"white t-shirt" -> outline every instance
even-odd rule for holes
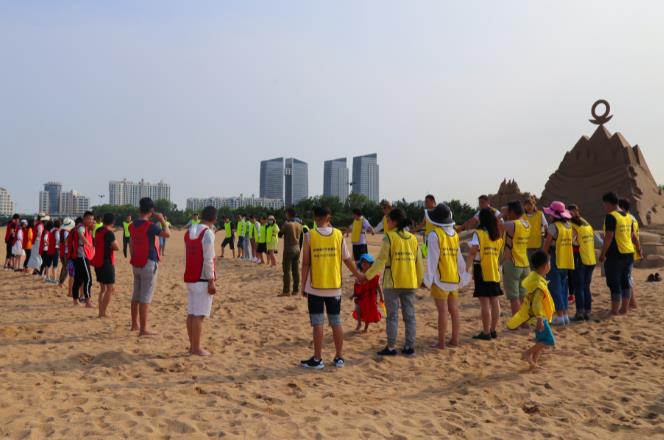
[[[311,286],[311,266],[305,283],[305,292],[316,296],[325,297],[338,297],[342,295],[342,288],[336,289],[316,289]],[[352,258],[345,241],[346,240],[342,240],[342,261],[347,260]],[[310,232],[304,235],[303,252],[310,252]],[[333,231],[333,227],[318,227],[317,231],[323,235],[330,235]]]
[[[359,241],[358,242],[354,242],[351,244],[356,245],[362,245],[367,243],[366,240],[366,231],[371,227],[369,222],[366,218],[362,217],[362,228]],[[351,227],[351,237],[352,235],[352,225]]]

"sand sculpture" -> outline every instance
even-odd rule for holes
[[[591,108],[593,119],[589,121],[599,126],[590,138],[582,136],[571,151],[567,152],[556,172],[551,175],[546,185],[541,198],[542,207],[555,200],[560,200],[566,203],[577,203],[582,207],[583,215],[597,228],[601,228],[605,214],[602,208],[601,197],[606,191],[614,191],[631,202],[633,213],[642,225],[664,224],[664,194],[657,184],[638,145],[631,146],[619,132],[611,134],[604,125],[612,118],[608,101],[598,100]],[[596,110],[599,105],[604,105],[604,114],[597,115]]]
[[[498,192],[495,194],[491,194],[488,196],[492,206],[498,208],[504,206],[508,203],[514,201],[522,201],[530,196],[530,194],[521,191],[518,184],[515,180],[510,180],[504,179],[500,185]]]

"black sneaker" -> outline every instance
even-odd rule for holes
[[[491,339],[496,339],[497,337],[497,333],[494,329],[494,331],[491,331],[490,334]]]
[[[583,315],[583,319],[586,321],[589,321],[591,319],[590,314],[591,313],[586,313]]]
[[[313,356],[309,359],[300,361],[300,366],[304,368],[320,369],[324,368],[324,364],[322,360],[323,359],[315,359]]]
[[[405,347],[401,350],[401,354],[405,356],[413,356],[415,355],[415,351],[414,348],[410,347]]]
[[[390,349],[389,347],[385,347],[384,349],[378,352],[377,351],[377,355],[382,356],[396,356],[397,354],[397,350],[395,349]]]
[[[570,321],[575,322],[581,322],[586,320],[585,316],[582,314],[578,314],[571,318],[570,317]]]
[[[345,362],[343,358],[339,357],[335,357],[333,361],[334,366],[338,368],[342,368],[345,366]]]
[[[491,335],[489,334],[485,334],[482,332],[480,332],[480,333],[472,337],[472,339],[487,340],[491,340]]]

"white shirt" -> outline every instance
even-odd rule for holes
[[[362,223],[360,237],[359,241],[357,243],[353,242],[353,245],[361,245],[366,244],[366,231],[370,228],[370,224],[366,218],[362,217]],[[351,228],[351,239],[352,237],[352,226]]]
[[[442,290],[446,292],[454,292],[467,285],[471,280],[471,275],[467,273],[464,259],[460,249],[460,247],[457,256],[458,271],[460,279],[460,283],[448,283],[440,281],[440,276],[438,268],[439,264],[440,248],[440,244],[436,233],[433,231],[428,234],[427,239],[428,254],[427,259],[427,268],[423,283],[429,288],[434,284]],[[454,235],[454,225],[444,226],[441,228],[450,236]]]
[[[385,218],[384,216],[375,228],[374,226],[374,231],[377,232],[379,232],[383,231],[384,227],[384,222]]]
[[[203,280],[210,280],[215,278],[215,252],[214,248],[215,242],[215,236],[212,230],[205,225],[200,224],[190,226],[188,231],[190,239],[195,239],[199,237],[201,230],[206,229],[203,233],[205,234],[202,240],[203,256],[203,264],[200,279]]]
[[[342,295],[342,288],[336,289],[316,289],[311,286],[311,267],[310,265],[305,285],[305,292],[316,296],[325,297],[338,297]],[[342,239],[342,261],[344,261],[352,258],[347,247],[345,240]],[[303,252],[310,252],[310,232],[304,235]],[[324,235],[332,234],[334,228],[330,227],[318,227],[316,231]]]

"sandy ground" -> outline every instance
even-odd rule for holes
[[[391,439],[442,438],[664,438],[664,352],[660,322],[664,312],[662,284],[643,282],[649,273],[639,270],[635,274],[639,313],[616,319],[607,319],[608,293],[598,270],[594,281],[596,321],[556,331],[558,347],[544,356],[545,371],[529,372],[520,359],[520,352],[530,344],[530,334],[502,332],[495,342],[474,342],[469,338],[479,330],[479,307],[469,291],[462,295],[462,346],[442,352],[429,348],[436,338],[436,309],[426,290],[420,291],[417,303],[417,357],[380,359],[374,353],[385,345],[384,322],[374,325],[367,336],[353,334],[352,303],[346,299],[343,306],[347,368],[310,371],[298,368],[298,361],[311,356],[311,338],[305,301],[302,297],[276,298],[281,289],[280,271],[229,259],[221,260],[218,271],[220,290],[204,330],[205,346],[214,353],[210,358],[186,356],[186,293],[182,279],[183,257],[182,231],[169,240],[151,312],[151,320],[160,337],[140,339],[128,331],[131,275],[128,263],[119,257],[117,291],[107,320],[96,319],[96,310],[72,307],[64,291],[28,276],[0,270],[0,435],[6,438],[267,438],[284,439],[387,438]],[[324,355],[329,362],[334,353],[328,328]],[[350,296],[353,282],[346,276],[345,289]]]

